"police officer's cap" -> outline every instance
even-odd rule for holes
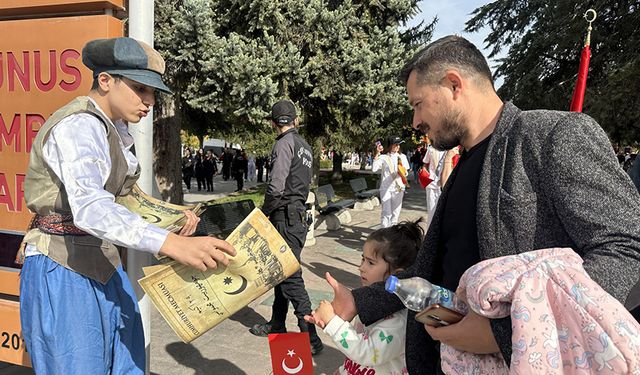
[[[277,125],[281,126],[289,124],[295,120],[297,116],[296,109],[294,105],[291,101],[287,100],[282,100],[274,104],[272,108],[272,113],[271,118]]]

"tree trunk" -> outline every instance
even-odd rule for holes
[[[176,105],[173,100],[164,101],[159,105],[155,115],[153,140],[154,158],[154,171],[156,180],[161,196],[162,200],[177,204],[183,204],[181,160],[181,143],[180,139],[181,119],[181,115],[176,109]]]
[[[343,155],[340,153],[335,152],[333,158],[333,171],[331,179],[332,182],[341,182],[342,180],[342,167]]]
[[[205,135],[203,134],[198,134],[197,136],[199,143],[199,148],[204,149],[204,139]]]
[[[320,165],[322,145],[323,143],[322,139],[316,138],[314,143],[312,147],[313,159],[312,182],[312,186],[319,186]]]

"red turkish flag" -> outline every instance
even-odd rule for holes
[[[309,336],[307,332],[301,333],[293,333],[271,334],[268,335],[272,363],[273,375],[291,375],[295,374],[304,375],[313,375],[313,366]]]

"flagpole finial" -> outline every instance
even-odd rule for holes
[[[585,47],[586,46],[590,45],[590,41],[592,28],[592,23],[596,20],[597,16],[597,12],[593,9],[589,9],[584,13],[584,17],[586,21],[587,21],[589,25],[587,31],[587,35],[585,43]]]

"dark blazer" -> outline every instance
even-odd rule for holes
[[[542,110],[522,111],[509,102],[505,104],[488,147],[480,178],[477,205],[477,224],[480,258],[488,259],[551,247],[572,247],[584,260],[584,267],[592,278],[608,292],[623,303],[638,280],[640,267],[640,196],[626,173],[620,168],[609,141],[601,127],[591,118],[585,114]],[[437,348],[420,323],[414,320],[415,313],[410,311],[408,315],[406,347],[407,366],[411,375],[436,373],[438,353]],[[352,290],[359,316],[364,324],[370,324],[404,307],[395,296],[385,292],[382,282],[372,286]],[[450,187],[448,182],[444,188],[432,222],[414,266],[397,277],[402,278],[415,276],[430,279],[434,273],[439,239],[442,210]],[[491,321],[493,332],[504,356],[509,363],[511,352],[511,324],[509,317]]]

